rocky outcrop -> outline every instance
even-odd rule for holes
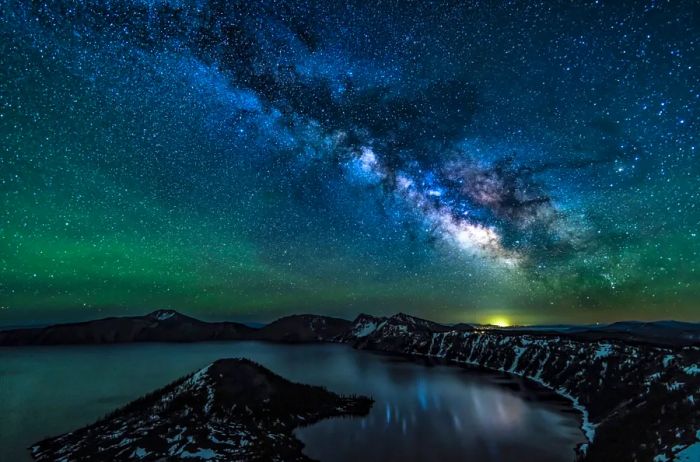
[[[226,359],[217,361],[195,373],[180,379],[116,411],[94,424],[67,434],[41,441],[31,449],[36,461],[132,461],[136,460],[161,461],[228,461],[235,460],[258,461],[311,461],[302,452],[303,444],[292,435],[293,429],[332,416],[368,414],[372,400],[364,397],[342,397],[319,387],[292,383],[251,361],[242,359]]]
[[[637,461],[670,460],[677,453],[697,441],[696,433],[700,425],[700,348],[693,346],[672,348],[645,344],[632,344],[616,339],[594,339],[564,334],[510,332],[506,330],[470,328],[453,329],[401,314],[390,318],[374,318],[364,315],[357,319],[349,335],[343,340],[359,348],[430,357],[497,370],[526,377],[570,399],[583,416],[582,428],[589,442],[577,448],[580,460],[611,461]]]

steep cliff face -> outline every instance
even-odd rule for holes
[[[453,329],[404,315],[372,319],[364,315],[350,332],[356,334],[343,340],[359,348],[433,357],[520,375],[535,381],[570,399],[583,416],[582,428],[589,441],[577,449],[581,460],[632,461],[670,460],[680,451],[696,442],[696,433],[700,425],[700,349],[694,346],[681,348],[661,347],[648,344],[633,344],[614,339],[599,339],[589,340],[560,335],[524,333],[463,327]]]

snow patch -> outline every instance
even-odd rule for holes
[[[700,458],[700,441],[689,446],[685,449],[677,453],[674,459],[674,462],[697,462]]]
[[[600,344],[595,354],[594,359],[601,359],[610,356],[612,353],[612,346],[607,343],[603,343],[605,344]]]
[[[675,381],[666,385],[666,388],[670,391],[675,391],[680,389],[685,386],[685,383],[676,381]]]
[[[155,318],[159,321],[164,321],[171,318],[175,316],[175,312],[171,311],[159,311],[155,313]]]
[[[198,458],[202,459],[207,460],[213,459],[217,457],[217,453],[210,449],[199,449],[195,452],[183,451],[179,454],[181,458]]]
[[[697,364],[693,364],[689,366],[684,368],[683,370],[686,374],[691,375],[696,375],[700,374],[700,366],[699,368]]]
[[[511,366],[508,371],[513,373],[516,369],[518,365],[520,359],[523,354],[526,350],[526,348],[524,347],[516,347],[514,348],[515,352],[515,357],[513,362]]]
[[[139,459],[142,459],[149,455],[148,451],[146,449],[139,447],[138,447],[132,452],[132,457],[135,457]]]
[[[358,327],[355,331],[355,336],[359,338],[362,338],[367,336],[376,331],[378,326],[376,322],[370,322]]]
[[[581,412],[583,422],[581,427],[588,441],[592,442],[595,437],[595,433],[596,425],[589,420],[589,416],[588,412],[584,406],[580,404],[578,398],[574,397],[563,388],[560,388],[555,391],[560,395],[565,397],[571,401],[574,408]]]

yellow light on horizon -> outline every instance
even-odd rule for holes
[[[506,318],[502,316],[499,316],[488,319],[488,324],[499,327],[508,327],[512,325],[512,323]]]

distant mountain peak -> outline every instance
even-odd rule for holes
[[[358,318],[377,318],[381,316],[377,316],[373,315],[363,312],[361,313],[360,313],[356,316],[356,320]]]

